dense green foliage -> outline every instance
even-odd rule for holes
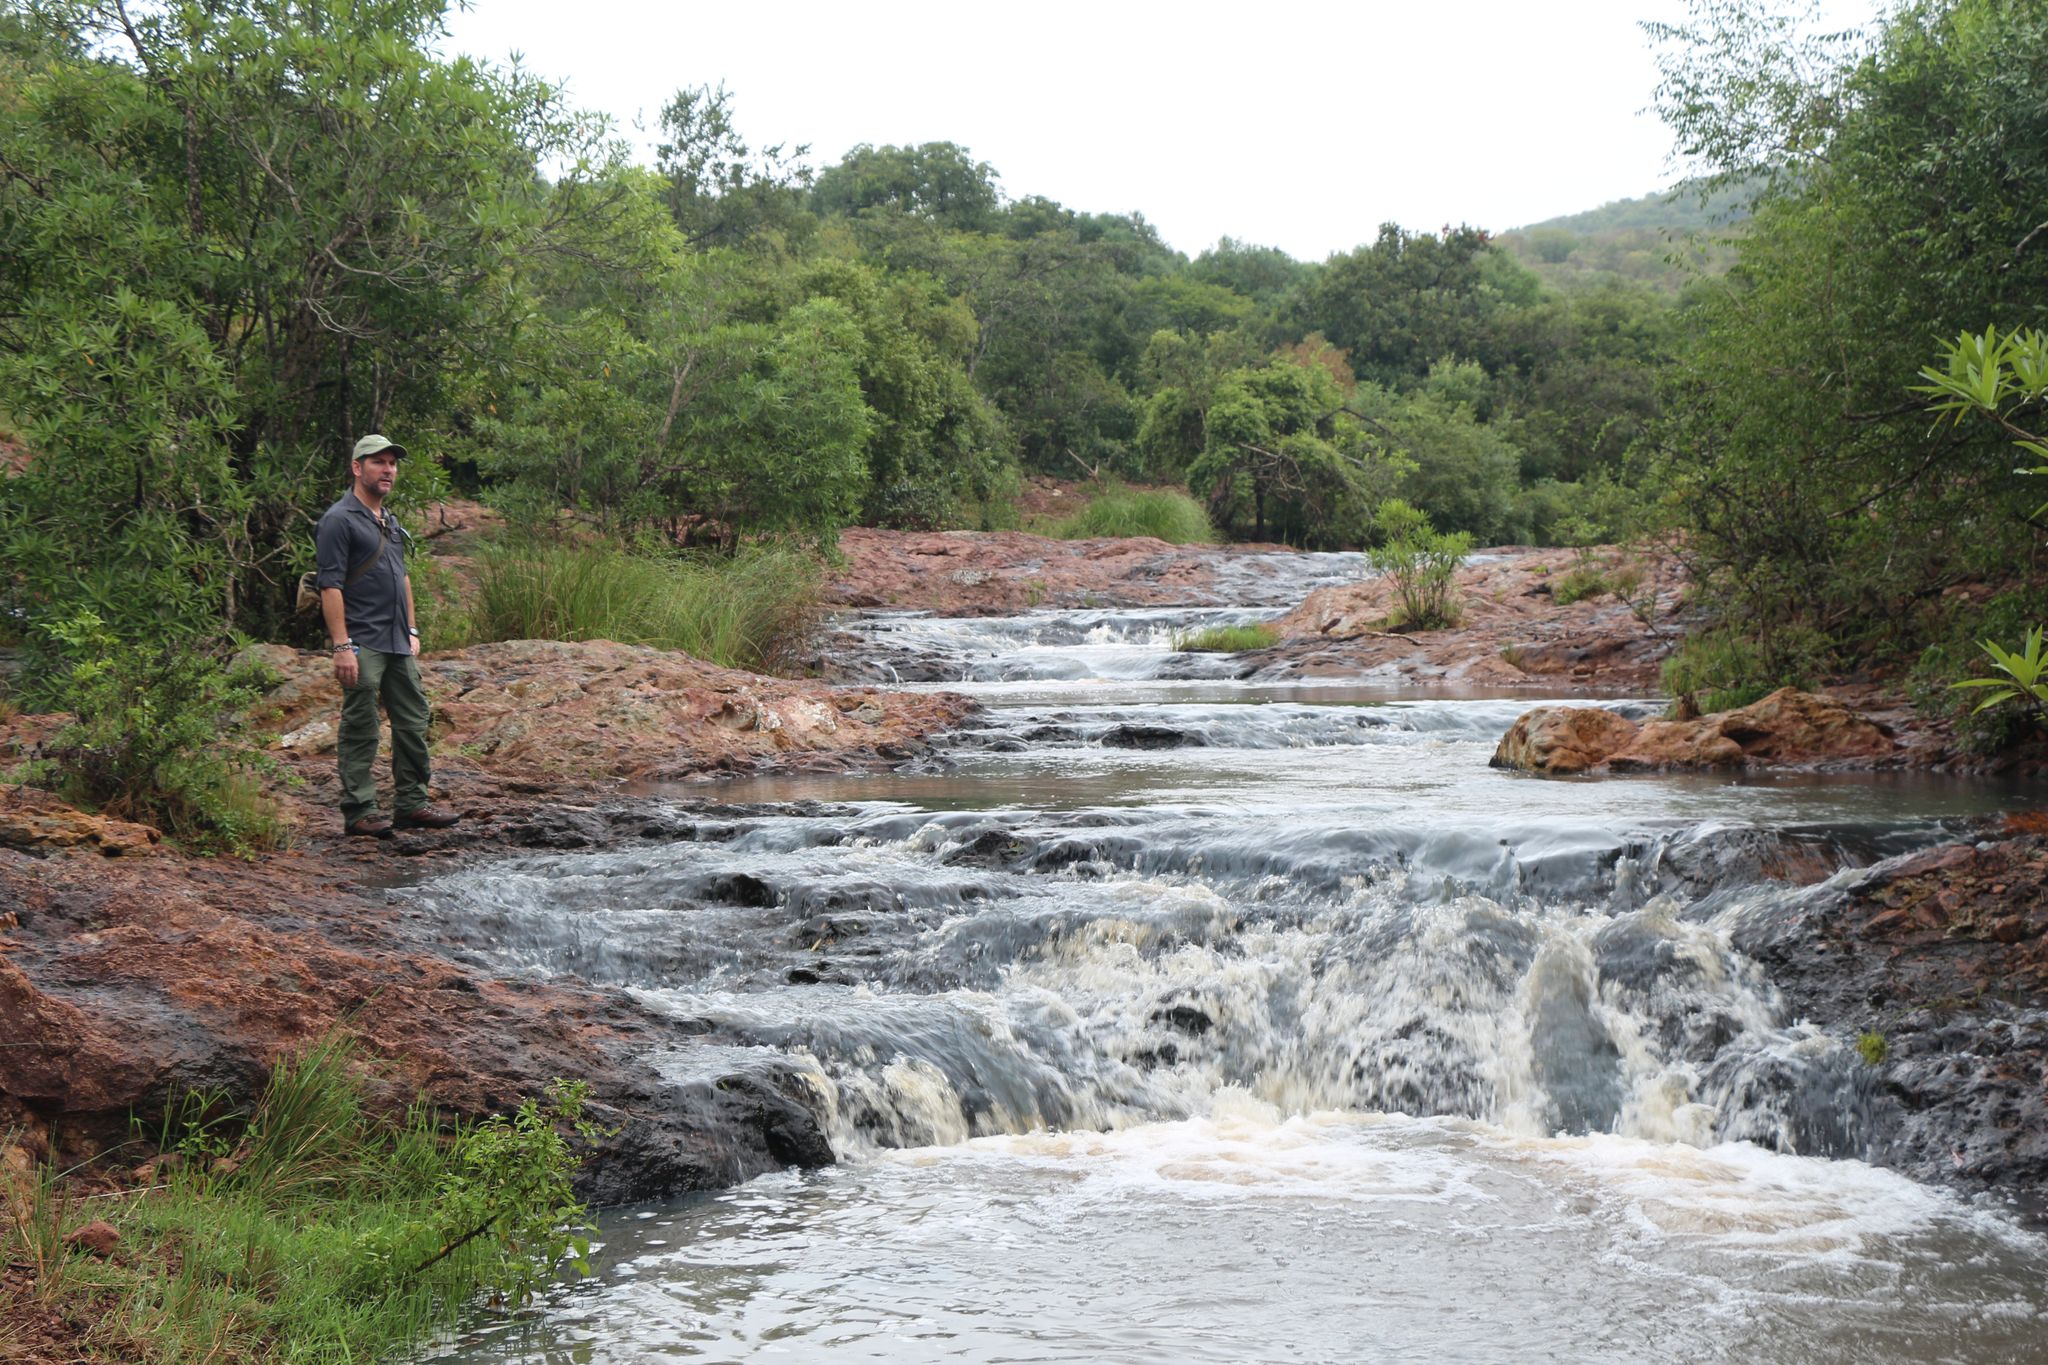
[[[478,597],[470,621],[472,642],[525,639],[604,640],[674,649],[729,667],[763,670],[785,662],[816,618],[821,580],[815,560],[788,547],[750,547],[729,558],[680,558],[627,551],[607,542],[571,543],[512,542],[487,549],[480,563]]]
[[[272,803],[264,797],[255,776],[266,759],[241,736],[240,715],[264,681],[188,644],[168,640],[146,645],[119,640],[90,609],[46,626],[53,654],[67,666],[39,679],[44,694],[61,698],[74,717],[53,739],[27,775],[55,788],[70,800],[118,818],[154,825],[192,850],[247,854],[285,842],[287,831]]]
[[[2039,616],[2039,494],[1995,422],[1930,423],[1933,396],[1907,393],[1933,337],[2041,327],[2048,283],[2048,19],[2023,0],[1919,0],[1857,44],[1808,40],[1759,0],[1696,0],[1690,23],[1650,27],[1664,47],[1663,111],[1706,177],[1681,196],[1628,202],[1498,239],[1472,225],[1419,233],[1388,223],[1321,263],[1229,238],[1189,260],[1137,213],[1091,213],[1005,190],[996,169],[953,142],[864,146],[813,172],[802,147],[751,148],[725,88],[680,90],[663,110],[651,166],[527,72],[445,57],[441,0],[375,0],[337,14],[306,0],[236,0],[134,11],[56,0],[0,20],[0,231],[0,389],[31,458],[0,499],[0,611],[34,650],[50,649],[51,625],[91,609],[120,640],[195,640],[280,631],[314,517],[341,487],[351,437],[384,427],[414,450],[401,491],[415,498],[453,485],[500,506],[537,544],[592,528],[642,551],[594,572],[670,575],[678,549],[730,555],[766,536],[826,547],[842,526],[1008,526],[1020,471],[1184,485],[1218,533],[1335,547],[1386,540],[1390,499],[1473,541],[1584,542],[1654,525],[1678,531],[1712,609],[1739,625],[1756,683],[1957,642],[1945,590],[1982,580]],[[679,640],[706,634],[551,600],[583,589],[512,590],[502,561],[497,592],[526,600],[482,628]],[[1092,531],[1167,524],[1107,500]]]
[[[30,1191],[7,1185],[8,1217],[0,1225],[7,1260],[34,1269],[32,1294],[77,1325],[82,1358],[172,1362],[214,1358],[351,1363],[390,1357],[484,1293],[517,1305],[566,1263],[585,1256],[584,1213],[568,1183],[579,1161],[563,1131],[590,1135],[579,1087],[558,1085],[546,1102],[528,1100],[513,1115],[450,1128],[423,1106],[395,1122],[367,1111],[346,1041],[332,1037],[277,1065],[254,1112],[237,1116],[209,1095],[187,1095],[166,1118],[155,1184],[85,1204],[67,1200],[49,1178]],[[63,1236],[95,1216],[114,1220],[122,1230],[121,1255],[99,1262],[63,1246]]]
[[[1662,474],[1709,604],[1748,644],[1751,684],[1912,655],[1951,636],[1958,612],[1947,590],[1971,581],[2001,584],[2041,608],[2039,485],[2015,467],[2013,447],[1993,423],[1937,423],[1907,389],[1926,364],[1932,338],[2000,326],[2038,329],[2048,308],[2048,255],[2036,235],[2048,193],[2048,13],[2021,0],[1952,0],[1909,5],[1868,39],[1867,51],[1814,39],[1750,3],[1700,3],[1692,25],[1666,30],[1664,109],[1689,153],[1758,188],[1738,267],[1687,310],[1672,399],[1658,428]]]
[[[827,542],[839,526],[1003,525],[1020,469],[1186,481],[1222,530],[1318,545],[1360,544],[1378,501],[1397,494],[1478,537],[1546,537],[1574,482],[1612,468],[1657,407],[1648,377],[1666,345],[1662,302],[1643,289],[1558,297],[1473,227],[1421,234],[1386,225],[1363,246],[1316,265],[1230,238],[1189,261],[1137,214],[1093,214],[1003,192],[995,169],[954,143],[861,147],[814,174],[801,147],[749,147],[726,89],[683,89],[663,108],[651,167],[528,72],[446,57],[441,0],[376,0],[339,11],[304,0],[240,0],[134,9],[52,0],[0,21],[0,232],[0,392],[32,458],[0,502],[0,603],[38,649],[36,623],[89,607],[122,639],[182,639],[288,630],[289,583],[309,563],[311,523],[345,484],[348,444],[372,428],[396,433],[413,452],[399,494],[415,501],[454,484],[497,503],[531,531],[552,533],[565,506],[614,534],[731,551],[764,533]]]

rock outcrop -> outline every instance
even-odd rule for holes
[[[0,786],[0,848],[30,851],[77,848],[90,850],[110,857],[147,855],[155,850],[163,837],[155,827],[85,813],[38,789],[15,786]]]
[[[432,735],[438,777],[484,779],[531,789],[596,789],[627,782],[663,782],[780,768],[824,769],[890,766],[922,748],[930,733],[956,725],[975,705],[957,694],[890,692],[763,676],[711,665],[675,652],[608,642],[512,641],[425,655],[421,672],[434,712]],[[260,707],[257,718],[282,737],[276,745],[287,762],[305,762],[314,776],[330,770],[339,695],[327,656],[265,645],[256,654],[285,678]]]
[[[1876,1075],[1871,1158],[1925,1179],[2039,1197],[2048,1186],[2048,841],[2037,832],[1937,847],[1747,909],[1730,930],[1734,945],[1763,966],[1785,998],[1789,1016],[1812,1020],[1860,1048]]]
[[[1686,721],[1651,720],[1640,724],[1599,708],[1538,707],[1518,718],[1497,747],[1491,766],[1551,775],[1767,766],[1818,769],[1875,768],[1895,759],[1900,749],[1891,732],[1827,696],[1785,687],[1745,707]]]
[[[1629,564],[1617,549],[1594,552],[1602,570],[1631,585],[1628,601],[1608,590],[1560,603],[1557,590],[1576,562],[1572,552],[1505,547],[1477,552],[1454,575],[1461,618],[1454,627],[1422,632],[1388,627],[1399,601],[1389,580],[1374,577],[1341,587],[1319,589],[1275,624],[1284,638],[1265,658],[1261,679],[1346,676],[1402,683],[1442,684],[1491,690],[1539,687],[1556,690],[1641,691],[1652,687],[1675,636],[1670,627],[1685,579],[1675,560],[1646,558]]]
[[[339,1025],[360,1040],[372,1082],[394,1106],[423,1092],[452,1113],[501,1112],[560,1076],[588,1080],[596,1119],[613,1132],[584,1166],[582,1191],[597,1203],[641,1200],[833,1159],[801,1080],[773,1064],[656,1070],[648,1057],[703,1047],[700,1031],[578,982],[500,978],[453,961],[431,925],[378,888],[394,879],[394,854],[442,864],[525,848],[576,848],[682,836],[659,802],[605,799],[620,786],[774,770],[895,766],[974,708],[959,695],[844,689],[717,668],[675,653],[601,642],[510,642],[425,657],[422,671],[434,705],[435,788],[468,817],[457,828],[378,841],[339,838],[332,750],[339,696],[327,657],[271,646],[260,654],[282,677],[256,719],[281,736],[274,753],[293,782],[275,792],[298,825],[295,847],[250,861],[193,858],[157,849],[157,831],[84,813],[41,791],[0,787],[0,1128],[0,1170],[52,1156],[71,1166],[191,1090],[218,1091],[231,1105],[250,1105],[277,1059]],[[48,740],[51,717],[0,721],[0,753]]]

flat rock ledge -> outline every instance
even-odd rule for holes
[[[1643,772],[1694,769],[1732,769],[1761,766],[1840,769],[1875,768],[1895,759],[1900,747],[1892,731],[1827,696],[1785,687],[1745,707],[1685,721],[1654,720],[1640,723],[1599,707],[1537,707],[1518,718],[1496,748],[1490,766],[1548,775]]]

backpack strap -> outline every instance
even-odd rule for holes
[[[388,536],[383,522],[377,522],[379,529],[379,543],[376,551],[370,559],[349,574],[344,583],[343,590],[352,585],[373,567],[381,558]]]

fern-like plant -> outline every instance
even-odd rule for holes
[[[1971,678],[1951,684],[1956,689],[1994,689],[1973,709],[1973,714],[2012,700],[2019,700],[2031,710],[2037,721],[2048,724],[2048,660],[2043,657],[2043,629],[2038,625],[2029,630],[2018,651],[2007,650],[1993,640],[1982,641],[1981,646],[2003,676]]]

